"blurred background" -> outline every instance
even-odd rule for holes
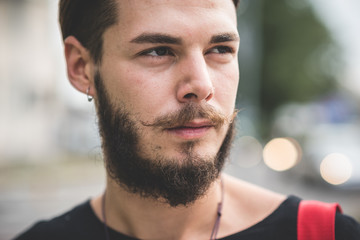
[[[346,213],[360,220],[360,114],[360,69],[357,65],[360,61],[360,2],[356,0],[302,0],[242,0],[238,10],[241,44],[239,56],[241,76],[236,106],[241,110],[238,116],[237,135],[226,171],[232,175],[285,194],[293,194],[305,198],[340,203]],[[86,97],[72,88],[66,77],[63,49],[57,18],[57,0],[0,0],[0,239],[10,239],[37,220],[52,217],[104,190],[104,172],[94,106],[88,103]]]

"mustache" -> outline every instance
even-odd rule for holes
[[[194,103],[187,103],[183,108],[156,118],[151,122],[146,122],[140,121],[145,126],[151,127],[168,128],[172,128],[184,125],[189,122],[198,118],[210,120],[211,124],[216,127],[220,127],[225,124],[233,122],[239,110],[235,109],[233,113],[228,116],[220,112],[210,105],[201,105]]]

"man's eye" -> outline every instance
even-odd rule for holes
[[[229,53],[233,53],[234,51],[231,47],[225,46],[219,46],[215,47],[210,51],[211,53],[224,54]]]
[[[144,55],[155,57],[170,55],[172,56],[174,55],[170,49],[171,48],[165,47],[160,47],[152,49],[146,51],[141,54]]]

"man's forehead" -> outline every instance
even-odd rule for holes
[[[236,17],[236,9],[234,4],[232,0],[174,0],[121,0],[123,1],[118,0],[118,5],[119,15],[120,19],[124,14],[128,14],[132,15],[141,12],[142,15],[151,12],[154,19],[162,15],[164,12],[172,10],[178,10],[178,12],[186,12],[194,14],[201,14],[201,12],[212,11],[212,12],[221,11],[226,11],[232,15]]]
[[[223,6],[227,4],[232,4],[230,5],[234,6],[233,0],[179,0],[116,0],[120,8],[121,4],[123,6],[131,6],[132,8],[136,7],[137,9],[141,9],[143,10],[147,8],[156,6],[169,7],[177,6],[179,7],[184,6],[188,6],[206,8],[218,8]]]
[[[184,37],[184,33],[188,33],[196,31],[206,32],[205,30],[211,35],[221,35],[221,33],[228,33],[232,32],[232,35],[237,34],[236,25],[236,12],[232,0],[179,0],[127,0],[120,1],[117,27],[123,38],[126,36],[130,38],[126,41],[138,42],[143,42],[145,38],[147,42],[154,40],[157,42],[164,40],[168,41],[179,42],[179,39],[173,39],[155,35],[151,36],[143,34],[149,32],[160,33],[169,35],[173,38]],[[209,31],[215,32],[210,34]]]

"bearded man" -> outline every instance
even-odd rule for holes
[[[297,239],[297,213],[300,199],[292,196],[288,197],[260,188],[221,173],[224,163],[229,151],[234,129],[235,101],[239,76],[237,55],[239,47],[239,36],[236,23],[236,6],[239,1],[225,0],[60,0],[60,23],[64,41],[68,78],[75,88],[87,95],[89,101],[94,100],[98,117],[104,160],[107,172],[107,181],[105,193],[54,219],[38,223],[17,239],[98,239],[227,239],[278,239]],[[360,234],[359,226],[350,218],[339,213],[336,216],[336,228],[339,239],[354,239]],[[354,230],[350,233],[345,226]]]

